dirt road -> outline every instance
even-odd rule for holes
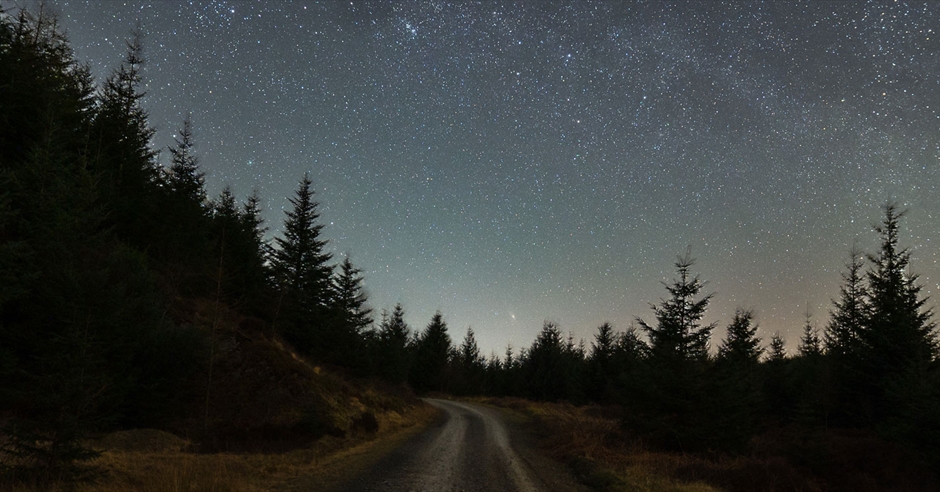
[[[499,411],[484,406],[459,402],[428,399],[428,403],[442,410],[445,416],[439,424],[416,436],[357,477],[337,488],[344,491],[432,492],[441,491],[509,491],[528,492],[585,491],[555,463],[550,462],[523,443],[513,441],[514,434],[507,428]]]

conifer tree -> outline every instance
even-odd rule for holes
[[[648,335],[650,342],[650,359],[653,364],[677,369],[691,362],[703,362],[707,360],[709,340],[714,324],[702,325],[701,323],[708,305],[713,295],[709,294],[696,299],[704,285],[698,276],[691,277],[689,271],[694,262],[688,252],[684,257],[680,257],[675,265],[679,276],[671,285],[665,285],[670,297],[662,300],[661,304],[652,306],[658,322],[655,327],[638,318],[637,322]]]
[[[379,348],[377,356],[379,360],[379,376],[389,382],[396,384],[401,384],[408,380],[409,371],[411,364],[411,355],[409,346],[411,337],[411,331],[404,319],[404,311],[400,303],[395,306],[390,316],[384,317],[379,327],[378,342]]]
[[[550,321],[545,321],[541,330],[528,351],[523,366],[523,371],[528,395],[535,399],[547,401],[555,401],[567,399],[567,383],[569,375],[566,371],[567,367],[566,354],[566,343],[557,325]]]
[[[148,116],[142,104],[144,98],[142,68],[145,62],[143,51],[143,35],[138,26],[128,44],[125,57],[118,69],[107,78],[98,98],[98,105],[93,124],[92,135],[93,153],[91,162],[102,178],[101,200],[109,209],[109,217],[120,237],[141,249],[149,249],[154,238],[152,232],[156,229],[157,203],[154,199],[158,189],[159,168],[156,159],[158,153],[149,146],[154,132],[147,120]]]
[[[868,317],[867,289],[864,283],[862,253],[854,247],[850,253],[850,259],[846,266],[846,272],[842,275],[843,283],[840,289],[840,298],[833,301],[833,309],[830,313],[830,320],[825,329],[824,338],[826,352],[843,363],[847,357],[860,356],[861,344],[861,334],[866,324]]]
[[[363,289],[363,281],[362,270],[354,267],[348,254],[341,264],[338,273],[333,280],[333,306],[340,314],[346,327],[353,335],[358,336],[373,322],[371,315],[372,309],[367,307],[367,297]]]
[[[833,306],[824,334],[824,344],[828,367],[832,377],[833,422],[844,425],[857,425],[865,419],[858,416],[859,408],[865,408],[868,395],[858,392],[868,385],[864,380],[864,369],[861,364],[864,353],[862,334],[869,320],[868,292],[863,271],[863,254],[853,246],[845,271],[842,275],[843,282],[838,300],[833,300]]]
[[[710,396],[705,373],[709,363],[708,348],[713,324],[704,325],[702,321],[712,294],[699,297],[704,284],[697,276],[693,277],[689,271],[694,262],[689,252],[683,257],[679,257],[676,264],[678,279],[665,286],[670,296],[659,304],[652,306],[658,322],[653,326],[638,318],[638,322],[649,338],[648,374],[644,381],[638,414],[627,413],[628,419],[647,432],[651,440],[669,448],[689,449],[709,445],[709,430],[713,425],[713,413],[703,411],[703,404]]]
[[[766,413],[779,419],[792,417],[791,412],[797,395],[792,388],[791,368],[792,360],[787,357],[786,341],[778,330],[771,337],[765,361],[761,368],[763,373],[763,391],[766,407]]]
[[[268,229],[264,224],[260,194],[255,188],[243,204],[239,219],[242,237],[240,237],[237,263],[241,268],[241,285],[240,290],[242,298],[246,299],[247,306],[250,312],[261,312],[260,304],[264,301],[263,293],[267,285],[269,274],[266,258],[268,245],[264,238]]]
[[[753,315],[752,311],[738,308],[735,312],[734,316],[727,329],[727,333],[719,348],[718,355],[718,360],[744,370],[752,369],[758,363],[763,351],[760,345],[760,340],[756,335],[758,327],[753,321]]]
[[[206,198],[204,175],[199,169],[194,149],[195,142],[192,128],[191,117],[187,114],[174,147],[169,147],[171,166],[162,176],[164,187],[162,212],[159,216],[160,228],[157,235],[160,246],[155,252],[163,263],[162,269],[170,284],[179,292],[194,295],[205,293],[216,282],[210,282],[210,278],[217,276],[218,262],[209,262],[210,250],[208,233],[210,211]]]
[[[457,381],[457,387],[455,388],[458,393],[469,395],[478,395],[483,391],[485,360],[480,354],[479,348],[474,336],[473,328],[469,328],[457,352],[455,360],[455,374]]]
[[[176,147],[168,147],[171,155],[171,165],[165,179],[169,190],[183,202],[201,205],[205,203],[206,197],[204,178],[205,174],[199,170],[198,159],[194,152],[194,139],[191,114],[187,114],[179,131],[179,136],[175,138]]]
[[[866,392],[870,399],[870,415],[874,423],[892,419],[914,399],[909,389],[919,387],[927,377],[927,369],[937,356],[937,343],[935,325],[932,321],[932,310],[925,307],[926,299],[921,297],[918,276],[907,272],[910,266],[911,254],[908,248],[900,248],[900,221],[906,212],[898,210],[897,204],[888,202],[884,207],[884,220],[874,228],[880,237],[881,243],[879,252],[867,256],[871,266],[867,274],[869,298],[868,321],[860,334],[863,350],[861,361],[862,374],[869,384]]]
[[[715,367],[716,379],[714,438],[726,449],[740,448],[756,430],[757,419],[760,408],[760,382],[757,371],[760,358],[763,350],[760,346],[760,340],[756,335],[758,327],[753,321],[753,312],[738,308],[736,311],[719,348]]]
[[[363,289],[363,279],[361,270],[354,267],[348,254],[344,259],[332,281],[332,295],[330,300],[331,322],[324,333],[323,342],[328,348],[324,352],[325,360],[343,365],[361,374],[365,374],[369,365],[367,358],[366,341],[364,337],[367,328],[372,324],[371,309],[366,306],[367,297]]]
[[[786,354],[785,341],[779,331],[777,331],[772,335],[767,354],[767,362],[783,362],[786,358]]]
[[[320,356],[330,349],[324,346],[323,334],[325,310],[330,300],[332,267],[328,263],[333,256],[324,250],[327,242],[320,237],[324,225],[318,223],[319,215],[317,202],[313,200],[314,193],[309,175],[305,174],[291,202],[293,208],[287,212],[282,237],[275,238],[275,245],[271,257],[271,266],[280,299],[280,318],[276,321],[287,338],[303,352],[310,353],[315,350]]]
[[[822,342],[819,336],[819,330],[812,324],[811,315],[807,313],[800,340],[797,351],[801,357],[816,357],[822,355]]]
[[[588,367],[588,397],[597,402],[610,403],[614,398],[614,385],[618,376],[614,361],[618,338],[610,324],[606,322],[599,326],[595,335],[590,356],[587,361]]]
[[[230,187],[226,186],[210,204],[211,225],[209,229],[209,238],[212,244],[212,264],[217,267],[221,265],[223,273],[222,282],[222,293],[225,299],[233,305],[245,308],[248,313],[259,314],[263,311],[264,295],[268,279],[268,269],[266,264],[267,246],[264,240],[265,227],[261,214],[260,198],[255,190],[240,208]]]
[[[448,378],[447,370],[452,350],[452,343],[441,313],[437,312],[432,318],[425,330],[418,336],[414,361],[410,377],[412,387],[418,392],[437,391],[446,391]]]

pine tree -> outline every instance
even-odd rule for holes
[[[718,350],[718,360],[734,367],[738,370],[752,370],[758,363],[763,351],[760,345],[760,340],[756,335],[758,327],[753,321],[753,313],[749,310],[737,309],[732,320],[727,329],[727,333]]]
[[[418,337],[413,367],[410,376],[412,387],[418,392],[437,391],[447,391],[447,385],[448,377],[447,370],[452,350],[452,343],[441,313],[437,312],[423,332]]]
[[[337,274],[332,280],[332,291],[331,302],[332,321],[324,338],[324,345],[331,347],[324,352],[325,360],[345,366],[361,374],[365,374],[369,365],[364,337],[367,328],[372,324],[371,309],[366,306],[367,297],[363,290],[363,278],[360,269],[355,268],[347,255],[344,259]]]
[[[840,361],[844,361],[845,357],[858,356],[861,349],[861,334],[868,320],[867,288],[864,284],[862,253],[854,248],[850,253],[850,260],[843,275],[843,284],[840,288],[840,299],[832,301],[834,309],[830,313],[830,320],[825,329],[824,338],[826,352]]]
[[[618,336],[614,332],[611,324],[606,322],[599,326],[595,335],[590,356],[588,360],[588,397],[593,401],[605,403],[611,403],[614,398],[614,386],[617,376],[614,360]]]
[[[868,321],[860,334],[863,350],[860,363],[862,374],[869,384],[866,392],[869,396],[871,417],[875,423],[895,418],[914,398],[909,389],[918,387],[927,377],[927,369],[937,356],[937,339],[931,309],[924,308],[926,300],[920,296],[921,287],[918,283],[918,275],[905,272],[910,266],[911,252],[899,246],[900,222],[906,212],[899,211],[895,203],[887,203],[884,207],[884,220],[875,229],[882,241],[878,253],[867,255],[871,266],[867,274],[869,301]]]
[[[678,369],[692,362],[702,362],[707,360],[710,336],[715,324],[704,325],[700,324],[713,294],[709,294],[696,299],[704,285],[698,276],[690,277],[689,269],[695,263],[688,252],[685,257],[680,257],[675,265],[680,277],[670,285],[665,286],[671,298],[662,300],[661,304],[652,306],[658,322],[655,327],[638,318],[637,322],[648,335],[650,342],[650,361],[657,365]]]
[[[819,336],[819,330],[812,324],[811,315],[807,312],[805,316],[805,321],[802,333],[798,347],[798,352],[801,357],[819,357],[822,353],[822,342]]]
[[[470,395],[478,395],[482,393],[484,380],[485,360],[480,354],[479,348],[474,336],[473,328],[469,328],[458,350],[455,360],[455,370],[457,382],[456,391],[461,394]]]
[[[760,381],[758,376],[759,362],[763,350],[760,346],[760,340],[756,335],[758,327],[753,321],[753,312],[738,308],[735,313],[727,329],[727,333],[719,348],[715,368],[715,420],[712,439],[721,443],[724,449],[737,449],[744,445],[756,430],[757,419],[760,409]]]
[[[373,322],[371,315],[372,309],[367,307],[367,297],[363,289],[363,281],[362,270],[354,267],[347,253],[340,266],[340,270],[333,280],[333,306],[341,314],[346,329],[350,331],[353,335],[358,336]]]
[[[98,98],[98,104],[93,124],[92,137],[93,150],[92,161],[95,170],[101,174],[102,182],[100,198],[109,211],[109,218],[119,236],[134,246],[144,250],[149,249],[155,239],[153,231],[157,230],[158,203],[154,198],[158,192],[159,167],[156,160],[158,153],[149,147],[154,131],[149,125],[142,103],[144,97],[142,71],[145,60],[143,54],[143,35],[138,27],[128,44],[125,57],[119,68],[107,78]]]
[[[689,271],[694,262],[688,252],[684,257],[680,257],[675,265],[679,276],[672,284],[665,285],[670,297],[652,307],[658,321],[655,327],[640,319],[636,320],[649,337],[648,373],[638,403],[642,406],[635,415],[627,409],[627,419],[646,432],[652,441],[669,448],[690,449],[708,445],[710,428],[713,424],[713,414],[703,411],[703,403],[710,395],[705,372],[709,365],[708,347],[714,324],[703,325],[702,321],[712,294],[699,297],[703,284],[697,276],[692,277]]]
[[[379,350],[377,356],[379,360],[379,376],[389,382],[396,384],[407,382],[411,363],[410,341],[411,331],[404,319],[404,311],[400,303],[395,306],[390,316],[384,317],[380,325],[378,337]]]
[[[528,351],[522,368],[528,396],[537,400],[550,401],[559,401],[567,398],[567,383],[569,376],[567,372],[566,349],[566,343],[557,325],[550,321],[545,321],[541,330]]]
[[[191,114],[187,114],[179,131],[179,137],[175,137],[176,147],[168,147],[171,155],[171,165],[165,179],[168,187],[172,194],[178,196],[181,201],[188,203],[201,205],[205,203],[206,197],[204,178],[204,173],[199,170],[198,159],[194,152],[194,137],[192,127]]]
[[[159,217],[160,227],[157,241],[161,246],[155,249],[155,254],[162,263],[162,270],[170,285],[178,292],[190,295],[204,294],[216,283],[209,280],[218,274],[218,262],[210,262],[211,250],[207,231],[210,226],[210,209],[207,203],[203,172],[199,170],[197,157],[194,151],[194,139],[191,118],[188,114],[176,140],[176,147],[168,147],[171,155],[171,167],[162,174],[163,186],[161,213]]]
[[[787,356],[786,354],[785,341],[779,331],[777,331],[772,336],[767,355],[767,362],[781,362],[785,360]]]
[[[332,267],[328,263],[333,256],[325,251],[326,241],[320,238],[323,227],[319,222],[318,203],[312,199],[314,193],[309,175],[305,174],[293,198],[289,201],[294,207],[286,213],[287,217],[284,223],[283,237],[277,237],[271,259],[271,267],[280,298],[280,316],[277,321],[286,337],[302,352],[323,355],[330,348],[323,346],[322,333],[325,321],[325,310],[330,300]]]

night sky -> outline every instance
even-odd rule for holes
[[[674,278],[676,257],[690,248],[707,291],[716,294],[707,320],[720,322],[712,344],[716,346],[736,307],[753,308],[765,339],[779,329],[794,348],[808,309],[822,329],[853,243],[870,252],[878,245],[871,227],[889,198],[908,208],[901,243],[914,249],[914,268],[931,297],[940,290],[940,3],[868,2],[552,2],[480,3],[441,1],[390,2],[60,2],[52,3],[79,59],[89,64],[99,81],[120,64],[129,34],[139,19],[146,35],[148,108],[162,162],[186,113],[192,112],[198,152],[211,196],[230,184],[241,200],[257,187],[263,197],[271,236],[278,234],[288,202],[305,170],[312,174],[330,250],[364,269],[371,306],[378,312],[401,301],[411,327],[423,328],[440,309],[457,343],[471,325],[485,354],[529,346],[546,319],[590,343],[595,328],[605,320],[624,330],[639,316],[652,321],[650,306],[666,294],[662,284]]]

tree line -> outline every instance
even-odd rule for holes
[[[649,320],[640,318],[623,333],[601,324],[588,346],[547,321],[530,347],[487,358],[481,355],[472,330],[456,345],[440,312],[421,330],[408,326],[402,305],[376,315],[368,306],[362,272],[347,255],[340,261],[329,252],[310,174],[301,177],[279,235],[269,242],[257,192],[240,201],[229,188],[209,198],[196,153],[194,124],[189,117],[183,120],[165,167],[150,144],[154,133],[142,104],[144,51],[139,34],[133,36],[121,63],[100,86],[76,59],[52,16],[24,11],[0,17],[0,418],[2,451],[54,474],[78,473],[72,465],[95,454],[82,443],[92,433],[110,429],[165,426],[181,403],[199,398],[199,382],[211,377],[212,334],[192,327],[178,307],[188,299],[208,299],[256,319],[266,332],[286,341],[302,356],[359,377],[426,392],[524,397],[538,400],[617,405],[623,409],[623,425],[644,440],[666,448],[738,450],[757,432],[787,424],[872,429],[938,457],[940,438],[940,372],[936,327],[916,275],[910,273],[911,252],[899,245],[902,211],[889,202],[875,231],[881,244],[874,253],[850,252],[840,291],[821,332],[807,320],[796,354],[787,354],[781,335],[759,340],[753,311],[738,309],[714,348],[715,324],[703,324],[712,294],[705,293],[688,254],[676,261],[676,275]]]

